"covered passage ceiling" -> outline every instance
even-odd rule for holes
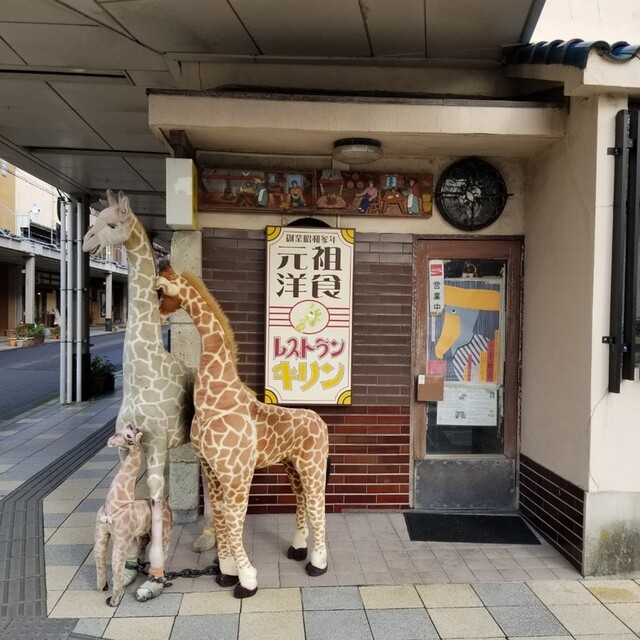
[[[165,158],[168,156],[167,146],[149,128],[147,89],[190,91],[216,89],[215,73],[210,83],[198,75],[198,62],[231,68],[234,64],[263,63],[269,65],[317,65],[319,73],[327,64],[368,69],[408,67],[453,69],[469,66],[482,69],[497,69],[505,47],[528,42],[545,0],[405,0],[391,4],[388,0],[2,0],[0,12],[0,156],[72,195],[86,194],[94,200],[108,188],[125,190],[130,195],[134,209],[150,232],[167,241],[170,232],[165,226]],[[298,154],[300,149],[317,154],[326,149],[336,136],[328,125],[325,132],[302,131],[303,136],[279,136],[278,152]],[[225,130],[218,144],[227,147],[235,141],[243,152],[263,151],[270,129],[264,122],[265,134],[249,136],[242,128]],[[206,136],[198,144],[216,147]],[[260,77],[256,65],[251,64],[253,77]],[[420,93],[420,86],[411,87],[412,92]],[[250,139],[260,148],[251,149]]]

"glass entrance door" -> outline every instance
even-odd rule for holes
[[[414,501],[417,508],[488,509],[510,509],[516,506],[516,468],[518,410],[521,243],[514,240],[434,241],[424,240],[418,246],[416,334],[415,338],[416,388],[413,416],[415,464]]]

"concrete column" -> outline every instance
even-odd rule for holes
[[[111,331],[113,322],[113,275],[111,272],[107,274],[105,283],[106,291],[105,316],[105,331]]]
[[[196,522],[199,512],[200,466],[191,446],[185,445],[182,447],[170,450],[169,491],[169,502],[176,523]],[[171,352],[191,369],[195,371],[198,365],[201,351],[199,335],[190,317],[182,310],[172,316],[171,325]],[[171,251],[172,265],[177,272],[190,270],[199,275],[202,273],[202,233],[198,231],[175,231],[172,238]]]
[[[31,255],[26,259],[24,273],[25,303],[25,323],[35,323],[35,256]]]

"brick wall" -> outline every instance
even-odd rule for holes
[[[344,509],[396,509],[409,507],[410,447],[409,409],[411,371],[412,239],[410,235],[356,234],[354,284],[352,406],[313,407],[328,424],[332,465],[330,482],[327,491],[327,512],[338,512]],[[265,276],[265,237],[262,231],[209,229],[203,229],[203,278],[231,321],[238,345],[240,376],[261,396],[264,386]],[[257,471],[253,482],[249,511],[255,513],[293,512],[295,501],[282,467],[276,466],[269,469]]]
[[[553,546],[557,549],[578,569],[582,571],[584,503],[584,491],[524,455],[520,455],[520,511]]]

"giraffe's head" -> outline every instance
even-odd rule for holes
[[[117,447],[130,449],[139,445],[142,434],[141,430],[132,426],[127,426],[110,437],[107,442],[107,446],[112,447]]]
[[[129,199],[120,190],[117,201],[111,190],[108,189],[106,206],[99,214],[94,224],[85,234],[82,247],[84,252],[96,253],[108,246],[123,244],[130,237],[135,218],[130,206]]]
[[[166,318],[181,307],[180,289],[177,283],[178,275],[167,261],[161,261],[158,266],[158,271],[159,275],[156,279],[155,285],[159,295],[160,314],[162,318]]]

